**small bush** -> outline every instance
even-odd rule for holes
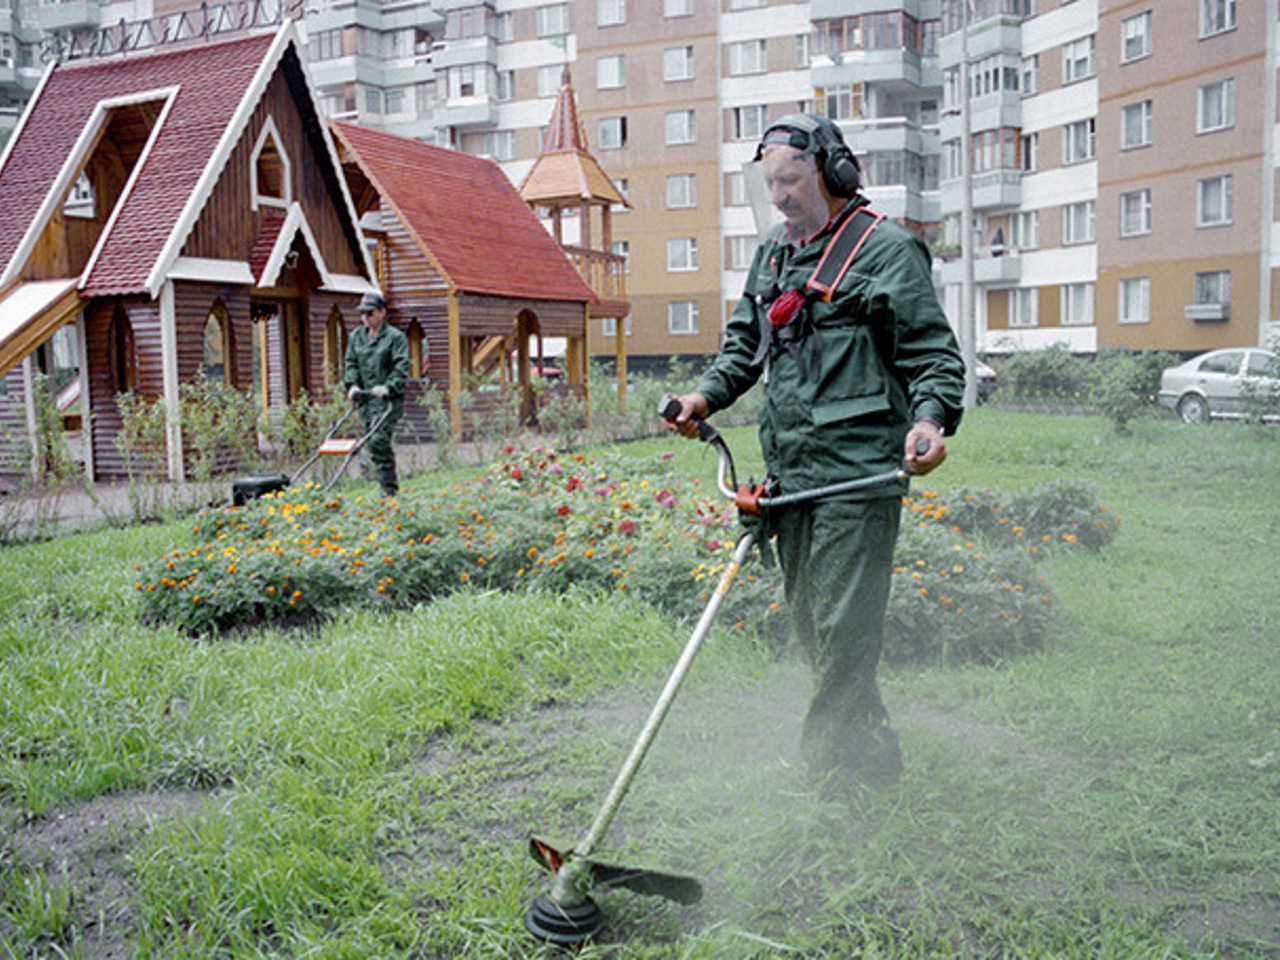
[[[1088,396],[1091,403],[1101,414],[1111,419],[1118,433],[1127,433],[1129,421],[1154,410],[1162,371],[1178,361],[1172,354],[1148,350],[1137,353],[1122,349],[1104,348],[1098,354],[1089,370],[1089,385]]]
[[[1080,401],[1084,396],[1087,385],[1089,364],[1087,360],[1073,355],[1065,344],[1055,344],[1047,348],[1012,353],[1001,366],[1001,393],[1018,399],[1029,400]]]

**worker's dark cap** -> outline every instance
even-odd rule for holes
[[[362,297],[358,308],[358,312],[363,313],[370,313],[378,309],[385,309],[387,304],[385,299],[380,293],[374,292],[367,292]]]

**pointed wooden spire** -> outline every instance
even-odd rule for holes
[[[588,149],[586,136],[578,111],[568,65],[563,68],[561,84],[545,136],[542,151],[519,188],[522,198],[531,205],[560,205],[585,201],[608,205],[629,205]]]

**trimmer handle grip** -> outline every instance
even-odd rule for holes
[[[681,412],[682,406],[678,398],[667,394],[658,404],[658,415],[666,420],[674,422]],[[694,415],[693,420],[697,427],[700,441],[711,443],[719,438],[718,430],[707,420]]]

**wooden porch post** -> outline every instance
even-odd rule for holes
[[[161,288],[158,304],[160,325],[163,384],[163,395],[166,406],[166,430],[169,478],[174,482],[185,481],[185,467],[183,455],[183,440],[180,417],[180,397],[177,353],[176,306],[173,282],[167,279]]]
[[[451,291],[448,296],[448,371],[450,410],[450,430],[454,439],[461,441],[463,427],[459,399],[462,389],[462,353],[463,347],[460,329],[460,311],[459,296],[456,291]]]

